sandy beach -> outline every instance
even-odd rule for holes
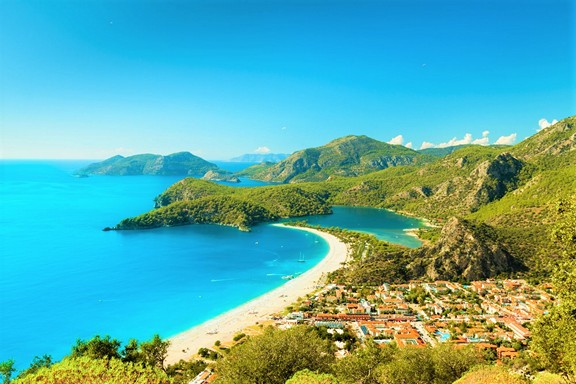
[[[245,328],[257,323],[262,323],[269,320],[273,314],[279,313],[286,307],[317,288],[317,283],[325,274],[341,267],[341,263],[346,261],[348,252],[346,245],[334,236],[311,228],[293,227],[286,227],[286,230],[301,230],[310,232],[320,236],[327,241],[329,248],[328,254],[313,268],[293,279],[288,281],[283,285],[242,305],[175,336],[169,339],[171,344],[168,351],[167,364],[177,363],[181,359],[187,360],[197,353],[198,349],[202,347],[212,347],[217,340],[224,342],[232,340],[234,336]],[[281,223],[273,225],[284,227]]]

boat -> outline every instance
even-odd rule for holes
[[[306,261],[303,256],[301,252],[300,254],[300,258],[299,256],[298,262],[302,263],[306,262]]]

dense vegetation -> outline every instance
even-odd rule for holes
[[[554,307],[535,324],[533,332],[533,343],[534,349],[544,361],[544,366],[549,370],[563,375],[568,382],[576,382],[576,324],[576,194],[571,199],[560,203],[557,208],[557,221],[552,232],[551,246],[557,249],[560,258],[548,261],[554,265],[552,280],[558,295],[559,305]]]
[[[292,185],[284,185],[275,187],[245,188],[238,188],[228,187],[197,179],[187,178],[175,184],[162,194],[156,198],[157,209],[134,218],[126,219],[118,224],[117,229],[153,228],[153,227],[208,223],[230,225],[245,230],[258,223],[276,220],[282,217],[294,217],[312,214],[326,214],[331,212],[330,206],[327,202],[326,196],[315,192],[307,191]]]
[[[317,336],[313,328],[298,326],[285,331],[268,328],[263,335],[254,337],[232,351],[217,363],[218,383],[282,384],[315,383],[339,384],[438,383],[451,383],[459,378],[472,367],[486,361],[483,355],[474,348],[456,349],[447,344],[435,348],[409,349],[397,349],[394,345],[381,347],[371,343],[340,360],[334,360],[329,345]]]
[[[153,384],[182,384],[187,383],[206,367],[206,363],[198,360],[184,361],[165,367],[165,360],[169,343],[163,340],[156,334],[150,341],[142,342],[132,339],[122,348],[121,342],[108,336],[104,337],[97,336],[87,341],[79,339],[72,348],[71,353],[59,362],[54,363],[50,356],[46,355],[40,358],[36,357],[28,369],[22,370],[16,378],[12,380],[12,375],[15,371],[13,361],[7,361],[0,364],[0,375],[4,375],[4,383],[23,384],[41,383],[98,384],[104,383],[117,384],[132,383]]]
[[[229,384],[282,384],[298,371],[305,369],[316,371],[325,372],[329,370],[335,359],[329,343],[319,337],[313,328],[302,326],[283,331],[268,327],[263,334],[253,338],[231,350],[229,354],[217,364],[218,377],[218,383]]]

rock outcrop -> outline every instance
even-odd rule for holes
[[[505,247],[498,240],[492,228],[484,224],[475,224],[469,221],[453,217],[445,225],[442,230],[440,239],[433,245],[412,251],[416,261],[412,262],[408,267],[411,273],[415,277],[433,280],[477,280],[489,278],[519,270],[523,267],[514,259]]]
[[[240,179],[230,172],[222,170],[217,171],[211,170],[207,171],[202,178],[202,179],[210,181],[219,181],[235,183],[239,183]]]

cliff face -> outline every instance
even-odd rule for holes
[[[476,211],[483,206],[500,199],[508,193],[518,188],[525,163],[506,152],[494,155],[486,154],[479,158],[468,153],[461,154],[456,152],[443,160],[425,167],[415,173],[407,176],[403,186],[392,195],[387,202],[397,207],[409,205],[421,215],[428,215],[440,212],[447,212],[452,215],[465,215]],[[465,150],[470,152],[476,148],[470,147]],[[478,148],[479,151],[487,151],[491,149]]]
[[[521,161],[515,158],[510,153],[504,153],[497,156],[494,160],[481,163],[474,171],[471,176],[473,182],[473,186],[466,199],[466,204],[471,211],[475,211],[481,206],[501,198],[508,192],[517,188],[518,180],[521,171],[524,165]]]
[[[415,261],[407,267],[414,277],[422,277],[434,280],[479,280],[519,270],[523,267],[512,257],[508,251],[496,238],[492,229],[484,224],[476,225],[468,221],[452,217],[445,225],[442,230],[440,239],[432,246],[419,249],[412,251],[412,256],[415,256]]]

